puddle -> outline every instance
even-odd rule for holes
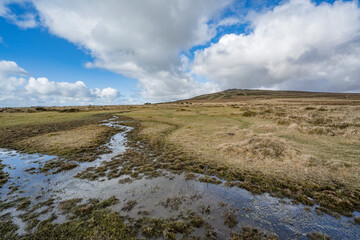
[[[125,151],[126,134],[132,128],[122,126],[114,118],[101,124],[118,128],[123,128],[124,131],[113,136],[107,146],[112,152],[103,154],[96,160],[92,162],[82,163],[76,168],[65,172],[47,175],[43,173],[31,174],[24,170],[31,168],[36,168],[46,161],[58,158],[57,157],[37,154],[26,154],[0,148],[0,158],[7,167],[3,170],[9,173],[11,178],[1,189],[0,196],[3,202],[22,197],[28,197],[34,206],[38,202],[53,198],[55,203],[72,198],[81,198],[84,202],[90,198],[106,199],[113,196],[119,199],[118,203],[110,208],[134,219],[142,216],[137,213],[142,210],[148,212],[150,217],[158,217],[165,218],[177,216],[181,212],[192,210],[201,215],[205,221],[212,225],[219,239],[228,238],[231,231],[230,227],[224,226],[223,212],[227,209],[233,209],[239,222],[232,230],[239,231],[242,226],[252,226],[278,235],[280,239],[306,239],[306,233],[317,232],[325,234],[335,239],[360,239],[360,226],[353,223],[351,218],[342,217],[338,219],[326,214],[319,216],[315,211],[315,206],[306,212],[303,205],[294,205],[287,201],[277,199],[266,194],[254,195],[247,191],[236,187],[226,187],[222,184],[218,185],[210,184],[192,180],[185,180],[184,174],[178,175],[163,171],[167,175],[150,179],[143,178],[129,183],[119,184],[119,180],[130,176],[124,176],[109,180],[101,179],[97,181],[91,181],[74,178],[75,175],[89,167],[99,166],[104,161],[108,161]],[[13,217],[13,222],[19,226],[18,234],[24,234],[26,225],[18,216],[25,212],[10,208],[2,211],[0,215],[11,213]],[[45,219],[53,213],[59,215],[55,222],[60,223],[67,219],[60,214],[56,207],[38,218],[41,220]],[[137,201],[134,208],[128,212],[121,210],[129,199]],[[10,186],[19,186],[18,190],[12,193]],[[193,234],[198,235],[204,234],[203,229],[200,229]],[[166,203],[173,202],[170,206]],[[360,215],[356,211],[354,215]]]

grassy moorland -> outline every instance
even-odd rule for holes
[[[175,156],[181,160],[175,161],[180,169],[216,175],[227,180],[230,185],[237,185],[255,193],[269,192],[276,196],[289,197],[298,202],[310,205],[316,203],[322,205],[318,210],[349,215],[355,210],[359,210],[360,204],[360,102],[354,94],[350,100],[345,96],[330,97],[326,95],[320,98],[282,97],[257,95],[253,97],[245,96],[242,102],[239,97],[234,101],[222,98],[213,100],[195,99],[168,104],[138,107],[122,115],[135,119],[140,123],[137,137],[149,142],[152,147],[158,148],[162,151],[177,151]],[[174,168],[174,154],[169,154],[170,158],[164,158],[163,162],[170,161],[170,166]],[[206,170],[198,167],[194,162],[200,162]]]
[[[170,103],[136,106],[95,106],[64,108],[35,108],[1,109],[0,116],[0,147],[9,148],[30,152],[37,152],[56,155],[79,161],[92,161],[102,151],[97,148],[108,140],[117,131],[97,123],[116,115],[127,125],[132,126],[133,130],[127,134],[128,150],[123,154],[103,163],[99,166],[90,168],[77,174],[75,178],[94,180],[104,177],[110,179],[125,175],[132,177],[121,180],[135,180],[144,176],[151,177],[161,176],[160,168],[175,173],[185,172],[185,179],[196,179],[201,182],[220,184],[219,179],[226,180],[226,185],[244,188],[255,194],[267,192],[274,196],[290,198],[293,202],[308,205],[319,204],[316,210],[320,215],[324,212],[337,217],[341,215],[351,216],[353,211],[360,211],[360,94],[341,94],[231,90]],[[48,222],[41,223],[30,239],[41,239],[47,237],[54,239],[70,237],[102,239],[111,237],[136,238],[140,230],[145,237],[154,237],[181,232],[184,224],[194,224],[195,229],[201,219],[178,219],[174,220],[143,218],[129,224],[124,221],[119,213],[108,211],[97,202],[92,202],[85,205],[74,205],[70,212],[79,216],[68,222],[58,225]],[[76,164],[61,159],[45,165],[43,170],[57,168],[56,173],[74,168]],[[0,232],[15,232],[6,228],[13,226],[4,222],[0,227]],[[6,182],[7,175],[0,170],[0,182]],[[199,177],[193,173],[204,174]]]

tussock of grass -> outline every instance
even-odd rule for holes
[[[257,159],[263,160],[270,159],[276,161],[280,161],[286,158],[292,158],[296,156],[296,152],[284,141],[272,136],[266,135],[254,135],[248,139],[238,144],[228,144],[220,145],[219,149],[222,154],[228,156],[237,157],[241,157],[250,158],[250,160]]]
[[[9,174],[2,170],[6,167],[6,165],[1,163],[2,161],[1,159],[0,161],[0,188],[7,182],[9,178]]]
[[[196,179],[196,175],[194,173],[188,172],[185,174],[185,180],[192,180]]]
[[[1,239],[13,240],[18,239],[16,232],[18,230],[18,226],[14,224],[13,223],[11,220],[8,220],[0,219],[0,231]]]
[[[255,228],[249,227],[242,227],[241,230],[241,232],[239,233],[232,232],[230,240],[277,240],[278,238],[277,236],[272,234],[268,234],[259,230]]]
[[[65,200],[59,203],[59,209],[63,211],[64,213],[68,212],[73,208],[75,207],[77,203],[81,202],[82,199],[78,198],[74,198],[74,199]]]
[[[120,214],[106,210],[93,210],[77,219],[61,224],[60,225],[45,221],[40,223],[35,233],[23,238],[25,239],[136,239],[133,229],[129,225],[125,224],[123,218]]]
[[[235,227],[237,225],[238,221],[234,210],[230,209],[227,209],[223,212],[224,224],[231,228]]]
[[[200,228],[204,226],[207,230],[207,225],[205,221],[202,217],[198,215],[194,212],[190,210],[184,214],[180,214],[177,218],[164,219],[154,218],[144,218],[137,220],[137,224],[141,227],[141,231],[142,235],[146,238],[157,238],[162,237],[166,239],[178,239],[177,234],[181,234],[184,238],[189,237],[191,233],[195,231],[195,229]]]
[[[221,184],[222,182],[214,177],[204,176],[205,177],[200,177],[198,180],[201,182],[216,184]]]
[[[135,200],[130,200],[126,202],[126,203],[122,208],[123,211],[128,211],[128,212],[132,210],[135,206],[136,204],[137,206],[137,201]]]
[[[311,232],[313,233],[308,233],[306,236],[311,240],[331,240],[331,237],[328,236],[324,234],[316,232]]]
[[[175,197],[171,197],[173,198],[168,197],[165,201],[161,202],[160,204],[166,208],[170,208],[172,210],[179,210],[179,208],[182,204],[184,199],[181,198],[183,197],[177,196]]]
[[[27,208],[28,208],[31,203],[32,202],[28,199],[24,199],[24,201],[22,201],[19,205],[18,203],[17,210],[23,210]]]
[[[245,111],[242,115],[242,116],[247,117],[253,117],[257,115],[257,113],[249,110]]]

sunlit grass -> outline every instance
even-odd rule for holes
[[[302,181],[309,178],[315,181],[338,181],[358,189],[360,181],[359,171],[360,167],[360,140],[356,132],[350,136],[340,127],[343,122],[352,122],[355,116],[359,116],[360,109],[351,107],[314,106],[309,102],[306,107],[272,101],[268,101],[264,104],[258,104],[262,101],[255,101],[251,103],[231,104],[192,104],[182,105],[178,104],[153,106],[144,108],[140,107],[124,114],[142,122],[143,129],[141,133],[150,138],[162,138],[181,147],[186,151],[194,153],[204,161],[222,163],[232,167],[250,171],[259,171],[266,175],[276,175],[280,174],[294,181]],[[301,130],[295,132],[288,127],[293,123],[298,124]],[[255,113],[255,116],[247,117],[242,114],[249,110]]]
[[[21,126],[26,125],[35,125],[51,123],[60,122],[72,121],[77,120],[84,120],[88,119],[97,114],[106,113],[106,111],[97,111],[85,112],[67,113],[63,113],[55,111],[43,111],[45,112],[26,113],[22,112],[16,113],[0,113],[0,128],[11,127]]]

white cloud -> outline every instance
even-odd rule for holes
[[[232,17],[228,17],[230,18],[226,18],[221,20],[217,23],[217,26],[230,26],[242,23],[242,21],[238,18]]]
[[[101,98],[101,99],[110,100],[117,98],[119,95],[119,93],[117,89],[112,88],[108,87],[108,88],[101,89],[95,88],[95,90],[91,90],[91,93]]]
[[[144,1],[90,0],[5,0],[0,3],[0,14],[19,26],[29,27],[41,24],[53,34],[68,40],[90,53],[94,60],[84,65],[89,68],[103,68],[138,80],[142,96],[153,101],[164,101],[190,97],[194,95],[230,88],[296,89],[330,91],[360,91],[360,11],[357,1],[351,2],[337,1],[333,4],[324,3],[317,5],[309,0],[297,0],[283,1],[281,5],[269,10],[263,1],[256,1],[252,3],[259,12],[243,16],[247,3],[238,1],[230,7],[234,12],[221,20],[222,9],[229,7],[233,0],[194,0],[171,1],[166,0]],[[114,89],[89,89],[83,82],[69,83],[58,83],[40,78],[31,80],[35,86],[27,85],[27,94],[37,94],[44,97],[54,96],[58,98],[97,99],[108,101],[119,93]],[[246,30],[246,34],[226,34],[219,41],[202,50],[197,51],[193,61],[181,53],[195,46],[208,43],[216,35],[217,27],[226,27],[250,22],[250,30]],[[37,16],[30,12],[19,17],[14,15],[7,6],[11,2],[26,4],[30,3],[38,11]],[[17,79],[10,80],[16,88],[21,82],[20,76],[10,76]]]
[[[15,62],[2,60],[0,63],[0,106],[18,106],[41,105],[72,105],[97,104],[116,104],[120,95],[118,90],[110,87],[102,89],[96,88],[91,90],[83,81],[78,81],[74,83],[66,82],[60,82],[50,81],[46,78],[37,78],[31,77],[27,78],[28,73],[22,68],[18,66]]]
[[[26,7],[26,4],[30,4],[30,0],[1,0],[0,5],[0,16],[3,17],[16,25],[22,29],[33,28],[37,26],[36,15],[37,14],[28,12],[24,14],[20,15],[15,15],[17,14],[13,13],[9,7],[9,4],[17,4]]]
[[[104,2],[96,0],[55,0],[51,1],[45,0],[34,0],[34,4],[39,12],[42,24],[48,28],[51,33],[68,40],[89,51],[94,58],[94,62],[86,64],[87,67],[93,67],[104,68],[124,75],[128,77],[138,79],[143,90],[143,96],[155,100],[160,99],[172,99],[183,96],[195,93],[194,84],[201,85],[203,92],[208,90],[205,85],[198,83],[187,75],[181,70],[181,62],[179,58],[180,51],[186,51],[193,46],[206,43],[216,34],[216,24],[209,25],[208,21],[212,18],[233,0],[200,0],[194,1],[190,0],[174,1],[163,0],[151,1],[123,1],[109,0]]]
[[[26,80],[22,77],[27,75],[27,72],[16,64],[15,62],[11,61],[0,60],[0,89],[3,91],[14,91],[17,87],[22,85],[25,81]]]
[[[74,82],[76,83],[50,81],[46,78],[36,78],[31,77],[25,87],[26,92],[32,96],[53,97],[61,97],[70,100],[75,100],[90,101],[97,98],[110,101],[116,99],[119,95],[118,90],[110,87],[102,89],[95,88],[94,90],[90,89],[86,86],[84,82],[80,81]]]
[[[188,98],[193,96],[211,92],[215,92],[219,90],[217,86],[211,83],[207,82],[199,82],[189,75],[181,73],[178,74],[174,72],[164,71],[160,71],[150,74],[144,74],[139,78],[140,82],[140,86],[145,92],[147,97],[151,98],[153,101],[158,102],[181,99]]]
[[[212,83],[217,84],[223,89],[236,87],[241,88],[254,88],[299,89],[329,91],[360,91],[360,10],[357,2],[345,2],[337,1],[332,5],[324,3],[317,6],[308,0],[292,0],[262,14],[250,14],[247,19],[252,23],[253,32],[247,35],[226,34],[218,42],[205,49],[197,51],[191,67],[192,73],[209,79]]]
[[[31,77],[28,82],[25,88],[28,93],[32,95],[41,95],[45,96],[49,95],[54,96],[58,96],[78,98],[86,98],[91,97],[90,91],[86,85],[82,81],[78,81],[74,83],[64,82],[58,82],[50,81],[46,78],[40,78],[34,79],[36,78]]]

